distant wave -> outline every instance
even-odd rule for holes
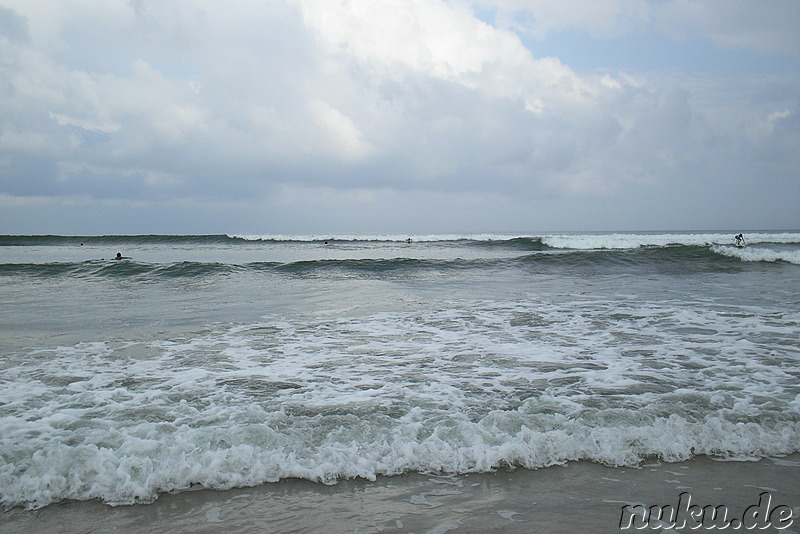
[[[294,235],[288,234],[258,235],[242,234],[166,235],[96,235],[92,236],[70,235],[0,235],[0,246],[64,246],[126,244],[130,245],[145,244],[241,244],[274,243],[311,243],[328,241],[333,243],[354,242],[372,243],[387,242],[405,242],[410,237],[406,235],[343,235],[320,234]],[[488,234],[465,235],[455,234],[412,236],[412,242],[505,241],[512,239],[507,236]]]
[[[296,234],[270,234],[264,235],[242,234],[233,234],[228,237],[250,241],[275,242],[322,242],[326,241],[335,243],[350,242],[379,243],[405,242],[410,238],[412,242],[434,243],[439,242],[466,242],[470,241],[483,242],[491,241],[502,242],[517,239],[517,236],[498,234],[484,233],[482,234]]]
[[[241,239],[247,241],[278,242],[319,242],[328,241],[333,243],[350,242],[403,242],[410,238],[412,242],[425,243],[438,243],[447,242],[473,244],[478,246],[501,247],[530,250],[543,250],[548,248],[589,250],[594,249],[624,249],[654,246],[684,245],[689,246],[706,246],[726,244],[732,244],[734,233],[720,233],[622,233],[592,234],[580,233],[515,235],[505,234],[453,234],[401,235],[382,234],[368,235],[351,234],[345,235],[231,235],[230,239]],[[800,244],[800,232],[759,232],[745,235],[746,241],[751,244],[764,243],[789,244]]]
[[[98,236],[60,235],[6,235],[0,236],[0,247],[5,246],[78,246],[82,244],[91,245],[100,245],[123,244],[131,245],[146,244],[218,244],[236,242],[245,242],[245,239],[221,234],[213,235],[102,235]]]
[[[433,234],[423,235],[373,234],[306,234],[302,235],[280,234],[253,235],[243,234],[163,235],[103,235],[95,236],[65,235],[0,235],[0,246],[55,246],[104,245],[172,244],[176,245],[284,243],[310,243],[327,241],[333,243],[355,242],[370,243],[399,243],[411,238],[412,243],[450,243],[473,244],[478,246],[501,247],[518,250],[572,249],[582,250],[605,249],[627,249],[643,247],[658,247],[678,245],[693,246],[705,246],[733,244],[733,233],[618,233],[596,234],[577,233],[528,235],[487,234]],[[748,244],[800,244],[800,232],[758,232],[745,235]]]

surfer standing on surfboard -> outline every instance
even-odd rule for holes
[[[740,232],[740,234],[736,235],[734,239],[735,239],[735,245],[738,247],[744,247],[745,245],[745,241],[743,236]]]

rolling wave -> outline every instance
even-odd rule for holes
[[[259,273],[270,272],[287,275],[303,275],[333,273],[374,274],[372,275],[421,272],[428,270],[463,270],[473,268],[490,267],[498,262],[487,260],[425,260],[409,258],[395,258],[393,259],[352,259],[336,260],[330,259],[297,261],[284,263],[276,262],[255,262],[243,264],[230,264],[215,262],[194,262],[188,261],[165,264],[157,264],[129,261],[118,262],[93,260],[84,262],[73,262],[39,264],[35,263],[0,264],[0,276],[25,276],[37,278],[74,277],[87,278],[134,278],[138,277],[151,279],[196,278],[212,276],[223,276],[245,272]]]
[[[690,246],[680,245],[641,247],[634,249],[560,249],[529,250],[538,246],[536,240],[515,240],[512,245],[514,250],[528,253],[514,256],[489,258],[451,259],[397,257],[393,258],[315,259],[284,262],[268,261],[241,263],[184,261],[171,263],[148,263],[144,262],[91,260],[78,262],[42,263],[0,263],[0,277],[19,276],[39,278],[74,277],[87,278],[129,278],[162,279],[195,278],[232,275],[238,273],[261,273],[270,272],[287,276],[330,275],[341,274],[363,276],[375,276],[423,273],[435,271],[446,273],[476,269],[531,269],[535,271],[553,268],[580,275],[583,268],[634,269],[640,268],[697,271],[723,271],[753,263],[783,263],[800,265],[800,249],[796,248],[783,250],[751,247],[740,249],[728,246]]]
[[[0,264],[0,276],[10,276],[19,275],[40,278],[71,277],[88,278],[134,278],[138,277],[149,278],[193,278],[218,275],[225,275],[244,270],[243,266],[213,262],[180,262],[165,264],[153,264],[129,261],[112,261],[93,260],[82,262],[72,262],[37,264],[33,263],[9,264]]]
[[[554,248],[549,245],[544,243],[541,237],[516,237],[512,238],[499,240],[476,240],[470,243],[476,246],[483,248],[499,248],[513,250],[542,251]]]

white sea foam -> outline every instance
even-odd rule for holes
[[[230,488],[295,477],[330,483],[338,479],[415,471],[464,473],[489,470],[508,464],[533,468],[584,459],[617,466],[637,464],[650,455],[676,462],[700,454],[753,458],[794,452],[800,442],[800,410],[796,394],[797,332],[800,316],[785,311],[682,304],[673,308],[641,302],[618,306],[609,314],[606,301],[586,297],[557,305],[542,301],[451,301],[431,309],[358,314],[322,313],[304,318],[275,317],[256,324],[221,325],[190,335],[139,340],[85,343],[22,354],[4,363],[0,419],[0,490],[4,504],[37,507],[63,499],[99,499],[114,504],[151,501],[161,492],[191,487]]]
[[[588,250],[601,249],[631,249],[646,246],[661,246],[678,245],[701,246],[734,244],[733,234],[711,233],[658,233],[654,234],[620,233],[611,234],[572,234],[546,235],[541,238],[546,245],[557,248]],[[749,234],[745,236],[747,244],[767,243],[786,244],[800,244],[800,233],[766,233],[762,232]]]
[[[740,248],[727,246],[714,246],[713,249],[716,253],[726,256],[738,258],[743,261],[754,262],[775,262],[780,261],[800,265],[800,249],[774,248],[764,248],[753,246],[744,247]]]

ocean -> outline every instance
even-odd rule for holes
[[[143,503],[197,488],[218,491],[297,479],[326,484],[420,474],[455,476],[514,468],[532,470],[579,460],[623,470],[655,461],[669,463],[700,457],[748,461],[800,452],[800,232],[745,232],[746,248],[733,246],[733,232],[428,235],[378,235],[0,236],[0,498],[5,508],[37,509],[57,502],[96,500],[112,505]],[[131,259],[113,261],[116,252]]]

